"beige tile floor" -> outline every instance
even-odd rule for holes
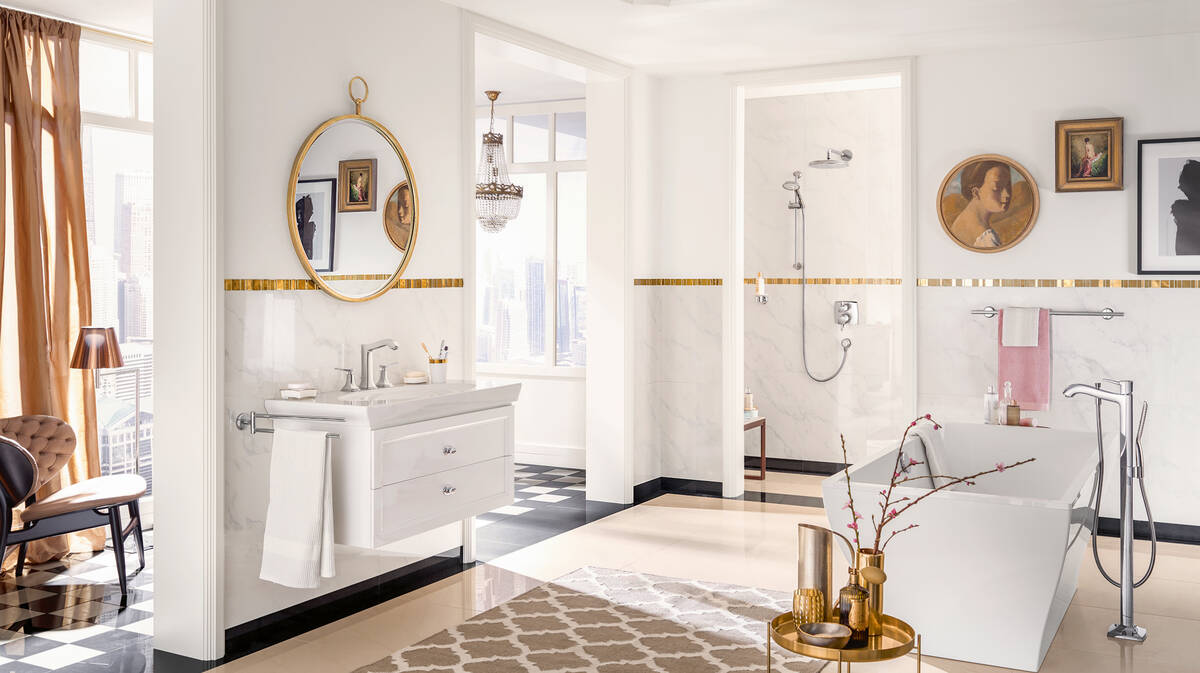
[[[821,497],[821,483],[826,477],[822,476],[768,471],[765,481],[745,479],[745,491],[766,492],[779,494]],[[757,474],[757,472],[748,471],[747,474]]]
[[[822,510],[783,505],[668,495],[549,539],[437,583],[216,669],[231,673],[346,673],[452,626],[540,584],[588,564],[666,575],[790,590],[794,581],[794,525],[801,521],[825,523]],[[1161,544],[1155,575],[1137,594],[1139,623],[1149,628],[1152,636],[1141,646],[1122,646],[1105,638],[1105,627],[1115,619],[1116,590],[1106,584],[1087,558],[1081,574],[1080,587],[1041,669],[1043,673],[1178,673],[1200,671],[1200,658],[1193,649],[1200,640],[1200,547]],[[935,673],[979,673],[1008,670],[926,657],[923,670]],[[883,673],[915,671],[912,657],[861,667],[861,671]],[[1115,539],[1101,538],[1101,547],[1109,562],[1115,558]],[[788,477],[795,489],[812,488],[812,483]],[[1146,554],[1139,554],[1139,568],[1146,562]]]

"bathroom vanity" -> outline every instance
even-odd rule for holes
[[[338,434],[332,450],[335,543],[373,549],[458,521],[462,521],[464,562],[474,561],[474,516],[512,503],[514,484],[514,404],[520,391],[520,383],[490,386],[467,381],[403,386],[353,392],[330,392],[309,400],[266,400],[265,405],[269,414],[338,419],[343,421],[275,420],[276,427],[325,431]]]

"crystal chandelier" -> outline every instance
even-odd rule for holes
[[[503,135],[494,131],[494,107],[500,91],[484,91],[491,102],[491,120],[488,133],[483,134],[475,196],[477,216],[482,230],[489,232],[498,232],[504,229],[507,222],[519,214],[523,190],[521,186],[513,184],[508,175],[503,146]]]

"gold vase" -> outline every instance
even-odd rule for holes
[[[882,635],[883,631],[881,618],[884,613],[883,596],[883,584],[875,584],[867,581],[859,574],[858,583],[868,592],[868,630],[870,636]],[[858,550],[857,557],[857,568],[873,567],[884,571],[884,553],[867,548]]]
[[[826,607],[826,598],[821,589],[809,588],[795,590],[793,598],[793,615],[797,624],[806,624],[827,621],[829,612]]]

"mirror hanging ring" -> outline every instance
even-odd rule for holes
[[[367,100],[369,93],[367,82],[360,76],[355,76],[348,82],[348,94],[355,107],[355,113],[338,116],[325,120],[308,135],[296,154],[288,182],[287,199],[285,206],[287,224],[295,251],[312,281],[325,293],[339,300],[351,302],[362,302],[379,297],[394,286],[401,277],[411,259],[417,236],[419,215],[418,195],[413,171],[403,148],[388,128],[378,121],[362,114],[362,104]],[[395,270],[381,287],[362,296],[352,296],[336,290],[314,268],[308,257],[299,233],[296,206],[297,188],[305,158],[314,144],[322,134],[339,123],[353,120],[365,124],[375,130],[399,159],[406,177],[405,185],[411,200],[411,232],[408,245],[403,258]],[[362,96],[356,96],[354,90],[356,80],[362,84]]]

